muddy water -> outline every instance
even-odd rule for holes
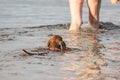
[[[20,28],[13,28],[1,29],[0,32],[0,79],[3,80],[120,80],[120,51],[120,38],[119,34],[120,28],[115,26],[115,25],[108,24],[106,23],[107,26],[104,27],[104,29],[100,29],[100,32],[95,33],[91,32],[71,32],[67,30],[68,25],[60,25],[41,27],[41,26],[36,27]],[[80,49],[81,50],[74,50],[74,49],[70,52],[64,53],[62,56],[60,52],[49,52],[48,55],[44,56],[40,56],[34,55],[36,56],[28,56],[23,54],[25,53],[21,50],[24,49],[33,50],[40,47],[45,47],[48,40],[53,34],[61,35],[66,43],[68,47]],[[109,29],[107,28],[109,25]],[[105,25],[104,23],[103,26]]]

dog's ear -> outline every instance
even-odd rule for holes
[[[66,45],[64,41],[60,41],[62,42],[59,42],[61,52],[64,52],[65,48],[66,50]]]
[[[64,41],[62,41],[62,45],[64,50],[66,49],[66,45]]]

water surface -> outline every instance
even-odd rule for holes
[[[69,0],[0,0],[0,28],[23,27],[33,26],[46,25],[66,23],[70,22],[69,1],[68,3]],[[100,17],[101,19],[99,20],[106,22],[112,22],[118,24],[120,23],[120,18],[117,16],[120,16],[120,6],[119,4],[114,6],[110,2],[110,0],[103,0],[102,3],[101,13]],[[85,3],[83,13],[83,19],[85,23],[88,19],[88,12],[86,4]]]

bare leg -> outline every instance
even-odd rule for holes
[[[71,24],[69,30],[74,30],[75,31],[79,30],[82,23],[82,9],[84,1],[85,0],[69,0],[70,7],[71,17]]]
[[[99,15],[101,3],[101,0],[86,0],[88,1],[89,15],[89,24],[93,27],[97,29],[99,28]]]

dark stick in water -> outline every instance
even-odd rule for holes
[[[41,55],[43,56],[49,53],[45,52],[28,52],[28,51],[23,49],[23,51],[29,55]]]

